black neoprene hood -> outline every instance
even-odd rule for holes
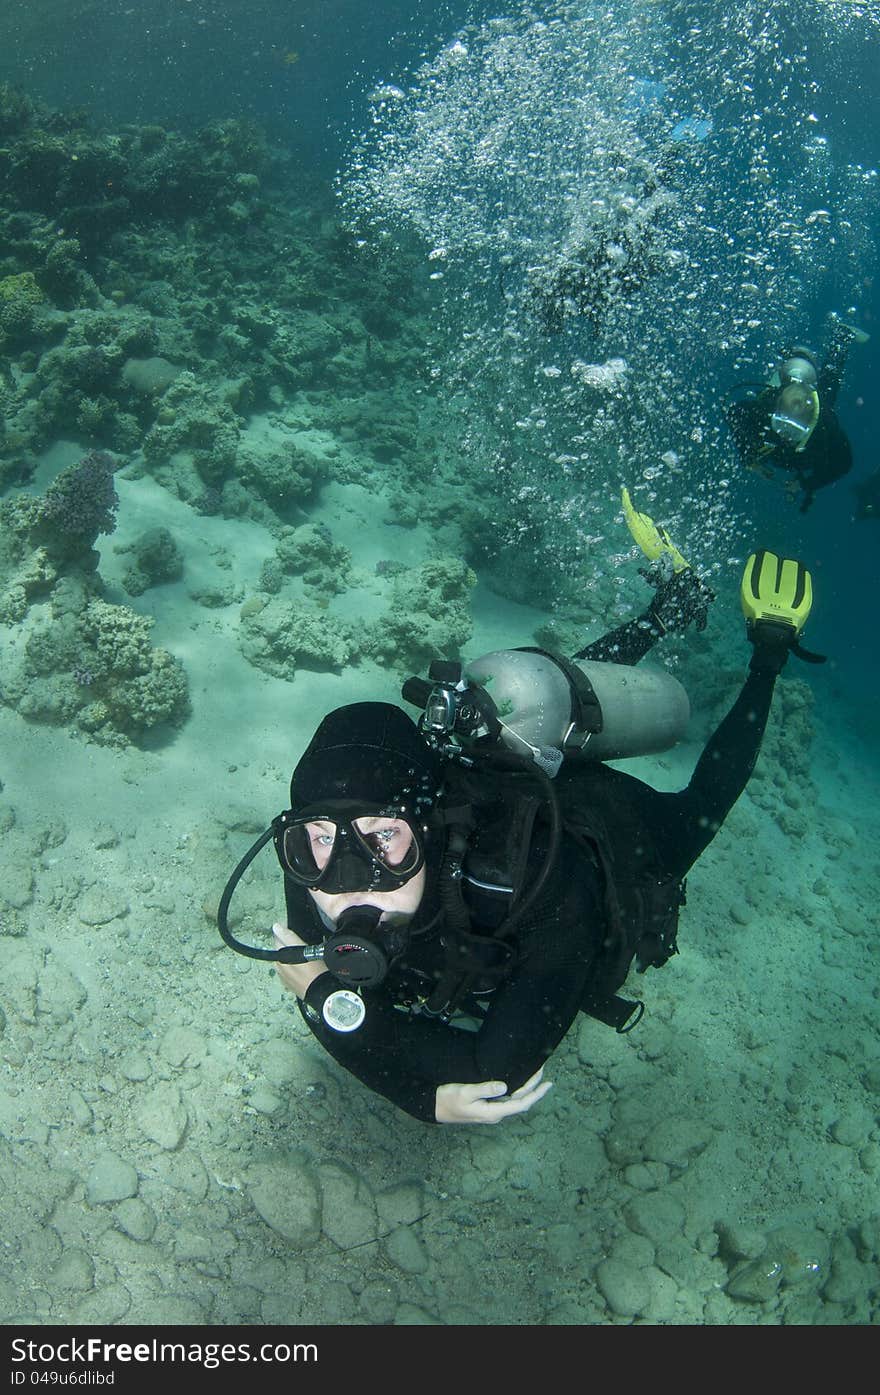
[[[290,790],[290,807],[294,815],[305,809],[317,810],[336,801],[357,801],[369,806],[405,806],[412,812],[428,811],[439,786],[441,759],[426,743],[412,719],[398,707],[387,703],[365,702],[340,707],[324,717],[293,773]]]

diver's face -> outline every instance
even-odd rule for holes
[[[349,890],[331,893],[312,888],[309,893],[325,916],[335,923],[344,910],[351,906],[372,905],[390,914],[412,916],[421,902],[425,885],[425,870],[423,866],[419,871],[397,888],[384,892],[370,890],[367,886],[359,890]],[[391,868],[403,864],[412,849],[413,837],[411,828],[405,821],[381,816],[365,816],[352,821],[356,830],[381,857],[382,861]],[[335,828],[332,823],[316,821],[307,825],[312,857],[319,869],[325,867],[333,850]]]
[[[771,429],[779,438],[798,451],[803,450],[812,435],[818,416],[819,406],[816,392],[795,381],[783,388],[776,399],[770,421]]]

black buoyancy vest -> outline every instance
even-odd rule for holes
[[[566,761],[553,782],[565,832],[579,843],[592,858],[600,873],[607,934],[580,1010],[620,1029],[637,1005],[615,997],[634,961],[638,972],[663,965],[675,952],[679,911],[685,900],[685,882],[666,873],[630,792],[633,787],[627,777],[599,762]],[[464,863],[464,882],[477,903],[484,926],[488,917],[503,936],[504,920],[523,895],[532,839],[540,834],[543,820],[533,781],[514,775],[494,776],[488,786],[482,774],[466,780],[476,825]]]

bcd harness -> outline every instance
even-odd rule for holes
[[[547,802],[536,794],[531,776],[456,770],[441,815],[447,827],[446,853],[441,874],[443,968],[429,996],[419,998],[419,1011],[446,1021],[486,997],[509,976],[519,961],[516,931],[537,901],[530,880],[537,854],[548,846]],[[641,1019],[644,1004],[617,996],[634,961],[639,972],[663,965],[675,952],[679,910],[685,899],[685,882],[658,872],[657,859],[643,827],[605,766],[567,759],[553,783],[553,796],[558,800],[562,831],[576,842],[598,871],[606,932],[579,1010],[624,1033]],[[474,919],[481,925],[481,934],[472,929]]]

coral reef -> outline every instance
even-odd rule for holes
[[[421,478],[428,474],[415,387],[421,382],[423,345],[419,313],[421,292],[405,261],[360,247],[337,223],[328,189],[291,184],[287,163],[248,122],[221,121],[188,135],[152,125],[99,130],[83,113],[58,114],[5,86],[0,94],[0,341],[0,488],[31,478],[36,457],[61,435],[82,445],[138,455],[157,481],[201,512],[298,522],[324,482],[335,477],[365,479],[388,464]],[[242,428],[254,412],[267,412],[273,429],[259,448],[242,440]]]
[[[244,446],[238,452],[236,466],[239,479],[281,517],[286,517],[293,508],[305,506],[317,494],[319,484],[328,474],[326,463],[313,454],[292,445],[285,447],[262,445],[258,448]]]
[[[391,578],[389,607],[386,614],[364,635],[364,652],[399,671],[421,672],[435,658],[457,658],[472,636],[473,628],[470,606],[470,593],[476,582],[476,575],[460,558],[446,555],[430,559],[418,567],[396,574]]]
[[[37,720],[64,722],[101,740],[131,740],[186,715],[185,682],[174,660],[149,646],[148,623],[126,606],[110,607],[99,574],[95,538],[113,530],[116,507],[112,460],[122,456],[133,489],[145,473],[201,516],[252,519],[269,529],[276,546],[238,630],[242,652],[258,667],[289,679],[302,667],[339,671],[364,655],[407,668],[459,650],[471,635],[469,562],[491,529],[477,497],[463,489],[452,459],[442,462],[449,488],[434,500],[436,438],[425,386],[426,292],[421,259],[359,244],[338,223],[330,189],[291,181],[289,166],[248,123],[224,120],[187,135],[153,125],[102,129],[83,112],[57,113],[8,87],[0,95],[0,489],[31,481],[47,447],[70,440],[85,452],[78,466],[61,474],[44,496],[17,495],[2,504],[8,533],[0,555],[0,622],[25,633],[5,683],[5,700]],[[352,558],[309,513],[329,482],[356,483],[390,500],[395,522],[431,525],[442,557],[382,579],[387,613],[358,631],[333,613],[333,599],[353,583]],[[150,529],[125,545],[131,557],[121,580],[131,598],[181,574],[181,555],[166,529]],[[192,577],[191,600],[206,607],[227,606],[247,595],[237,578],[219,586],[208,577]],[[118,661],[109,664],[106,635],[113,632]]]
[[[277,677],[292,680],[298,667],[321,671],[339,671],[356,660],[361,649],[357,629],[349,622],[328,615],[325,610],[272,598],[263,607],[242,607],[240,631],[240,647],[245,658],[255,666]]]
[[[0,278],[0,349],[7,348],[20,340],[26,341],[33,328],[38,307],[44,303],[45,297],[32,272],[26,271]]]
[[[436,557],[415,568],[397,566],[381,570],[386,596],[385,613],[375,622],[353,624],[328,608],[333,594],[345,592],[349,561],[348,551],[334,544],[328,529],[312,524],[282,531],[276,555],[264,565],[261,582],[264,591],[244,604],[240,612],[240,648],[249,662],[277,676],[292,681],[298,668],[338,671],[366,656],[400,672],[421,671],[433,658],[456,658],[473,633],[469,594],[477,579],[464,562],[452,556]],[[290,573],[302,575],[304,599],[290,600],[280,594]]]
[[[87,585],[68,576],[56,583],[46,615],[29,626],[22,653],[8,664],[3,687],[3,700],[31,720],[65,726],[100,743],[119,746],[142,741],[153,729],[165,725],[178,726],[189,713],[188,684],[181,664],[171,654],[150,644],[151,618],[137,615],[126,606],[113,605],[93,595]]]
[[[161,482],[185,498],[196,498],[208,487],[221,485],[234,467],[239,440],[240,428],[235,412],[221,391],[199,381],[191,371],[181,373],[164,394],[156,420],[143,442],[144,458],[154,474]],[[175,454],[186,451],[193,468],[185,473],[173,459]]]
[[[2,701],[32,720],[65,726],[106,745],[138,742],[159,727],[180,725],[189,711],[188,684],[179,660],[149,642],[153,620],[105,600],[94,543],[99,536],[114,532],[119,501],[113,481],[118,462],[105,452],[92,452],[60,472],[42,496],[20,494],[0,502],[0,651],[3,655]],[[174,565],[175,546],[170,538],[145,535],[136,546],[137,577],[145,581]]]
[[[352,556],[347,548],[334,543],[327,525],[310,523],[294,529],[281,528],[276,549],[275,560],[284,576],[301,576],[307,592],[319,601],[346,589]]]
[[[123,585],[129,595],[138,596],[151,587],[180,579],[184,570],[183,555],[169,530],[164,527],[157,527],[142,534],[126,547],[117,549],[121,553],[131,555],[131,561],[123,577]]]
[[[0,505],[6,539],[7,556],[20,558],[27,549],[39,549],[58,569],[71,562],[93,571],[98,561],[93,546],[99,535],[112,533],[116,525],[116,513],[119,501],[114,482],[118,462],[106,452],[93,451],[60,472],[43,496],[20,495]]]

